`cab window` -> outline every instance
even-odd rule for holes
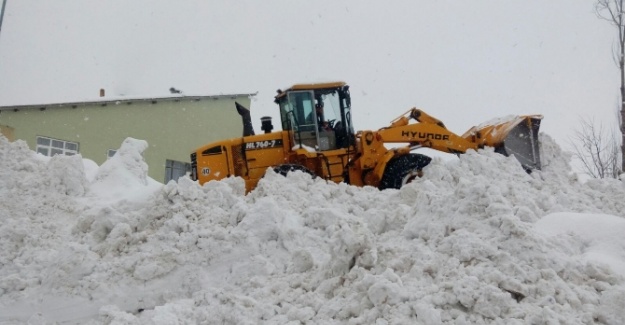
[[[293,130],[297,131],[308,130],[314,130],[315,126],[316,116],[314,108],[313,95],[311,91],[301,91],[299,92],[291,92],[286,96],[279,100],[281,118],[283,130]]]

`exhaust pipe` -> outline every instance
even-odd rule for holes
[[[261,128],[267,135],[267,133],[271,133],[271,130],[273,130],[272,119],[270,116],[263,116],[265,117],[261,117]]]
[[[252,123],[249,109],[248,109],[242,105],[237,102],[235,102],[236,107],[238,114],[242,117],[243,129],[243,137],[248,136],[255,135],[255,134]]]

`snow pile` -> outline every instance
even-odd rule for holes
[[[91,193],[97,196],[100,200],[105,199],[113,203],[120,200],[142,201],[160,188],[161,184],[148,177],[148,167],[143,158],[142,154],[148,147],[148,143],[143,140],[139,140],[131,138],[127,138],[113,157],[109,159],[97,169],[93,176],[92,186],[90,187]],[[111,189],[118,189],[112,192]],[[129,193],[133,195],[129,198]]]
[[[615,271],[620,274],[625,275],[625,242],[621,240],[625,231],[625,219],[611,215],[593,214],[595,215],[585,214],[554,213],[538,221],[536,225],[539,231],[549,236],[559,236],[563,237],[574,236],[579,237],[583,246],[580,253],[587,260],[599,263],[607,264]]]
[[[617,324],[625,323],[624,241],[622,237],[625,185],[619,180],[593,180],[582,184],[570,172],[568,158],[549,137],[542,135],[544,171],[526,174],[515,159],[486,150],[470,152],[450,162],[434,158],[421,178],[399,190],[381,190],[329,183],[296,171],[285,177],[269,172],[254,191],[246,195],[242,179],[233,178],[200,186],[187,178],[156,187],[146,175],[140,154],[147,146],[139,140],[127,140],[116,156],[98,169],[93,178],[84,175],[71,156],[66,166],[37,159],[22,142],[8,143],[0,138],[0,250],[0,321],[7,324],[57,322],[100,324],[291,324],[308,323],[331,324],[526,324],[530,323]]]

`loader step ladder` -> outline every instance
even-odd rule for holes
[[[344,173],[345,167],[347,163],[347,155],[330,156],[329,157],[319,152],[318,156],[325,166],[320,166],[326,169],[327,173],[327,177],[323,177],[327,180],[330,180],[338,183],[344,181]],[[329,159],[333,157],[335,159]]]

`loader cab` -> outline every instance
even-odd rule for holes
[[[298,84],[284,91],[279,91],[274,101],[279,105],[282,125],[282,129],[290,131],[293,145],[300,145],[311,151],[320,151],[333,150],[339,148],[347,148],[354,134],[351,116],[351,103],[349,91],[349,86],[342,82],[319,84]]]

